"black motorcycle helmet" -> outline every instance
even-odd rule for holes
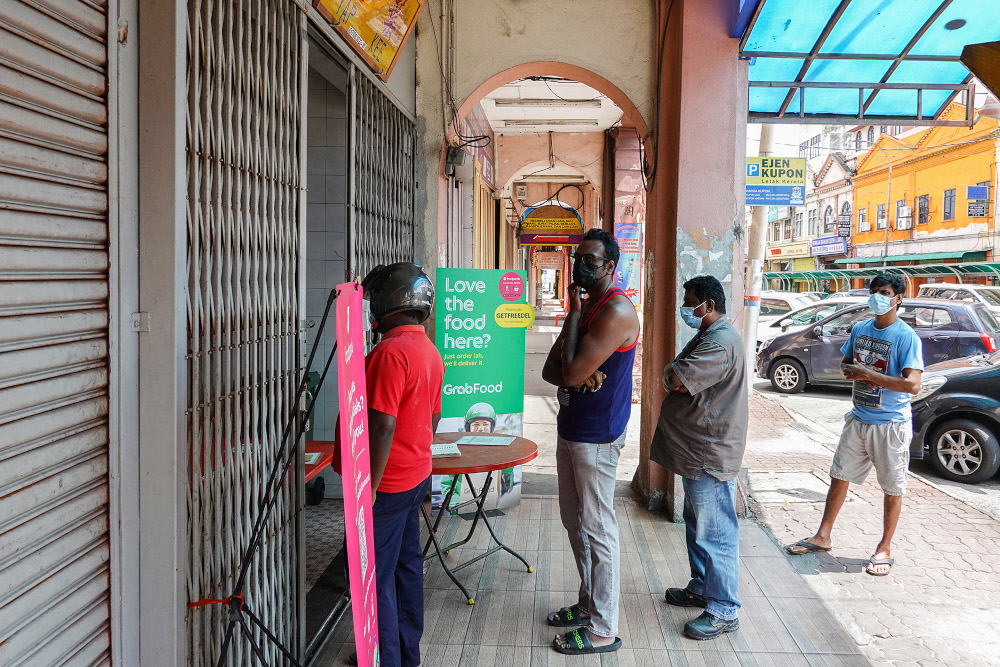
[[[377,322],[393,313],[408,310],[420,311],[423,315],[422,321],[429,317],[433,304],[435,292],[433,285],[428,277],[417,264],[402,262],[384,266],[377,266],[361,281],[365,297],[369,300],[372,317]]]

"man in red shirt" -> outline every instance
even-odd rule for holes
[[[382,338],[366,358],[371,476],[374,499],[373,523],[378,611],[379,648],[383,667],[415,667],[420,664],[420,641],[423,630],[423,557],[420,543],[419,508],[427,493],[432,468],[431,443],[440,417],[444,363],[421,323],[429,316],[434,300],[434,286],[418,265],[399,263],[374,269],[363,281],[364,294],[370,301],[374,329]]]

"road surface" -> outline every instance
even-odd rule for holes
[[[851,408],[851,392],[849,388],[810,387],[800,394],[783,394],[776,392],[767,380],[756,380],[755,389],[763,395],[774,400],[795,416],[813,423],[823,431],[823,444],[835,447],[844,422],[844,416]],[[910,470],[926,481],[940,488],[947,493],[1000,522],[1000,474],[981,484],[973,485],[949,481],[942,478],[927,460],[911,462]]]

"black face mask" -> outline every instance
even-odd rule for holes
[[[573,282],[584,289],[588,290],[595,286],[600,279],[597,275],[597,269],[588,265],[581,260],[574,261],[573,272]]]

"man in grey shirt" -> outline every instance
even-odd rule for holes
[[[662,404],[658,425],[651,444],[650,459],[682,477],[685,495],[684,514],[691,579],[685,588],[668,588],[665,601],[676,606],[705,608],[705,612],[685,625],[684,634],[698,640],[712,639],[738,628],[739,527],[735,506],[736,475],[739,471],[745,448],[748,423],[748,378],[742,338],[726,317],[725,292],[720,282],[712,276],[698,276],[686,282],[681,317],[687,325],[699,331],[664,371],[663,382],[667,395]]]

